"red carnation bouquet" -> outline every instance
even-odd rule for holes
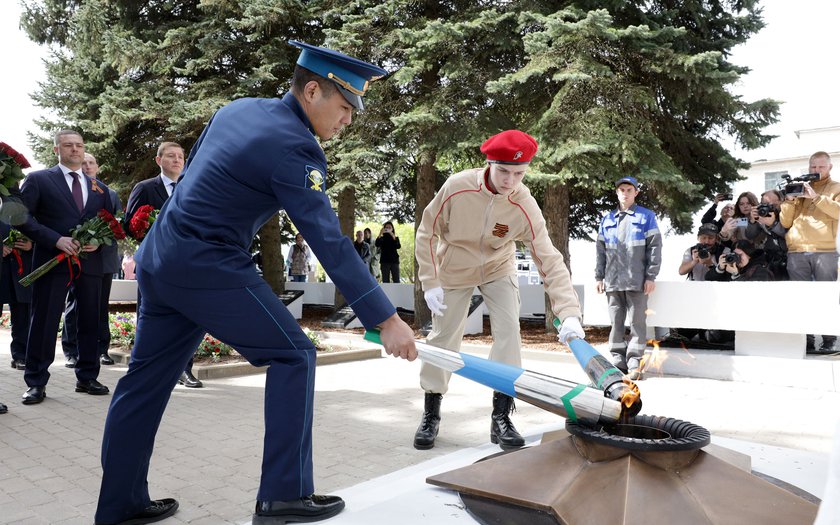
[[[150,205],[143,205],[138,209],[130,220],[128,225],[129,231],[133,237],[139,241],[143,239],[155,221],[159,211]]]
[[[70,233],[72,238],[76,240],[81,246],[90,245],[98,246],[103,245],[111,246],[115,241],[124,239],[126,235],[118,220],[105,209],[101,209],[96,216],[73,229]],[[21,285],[28,286],[60,263],[66,260],[69,268],[71,281],[75,278],[73,264],[81,271],[81,262],[79,257],[85,258],[88,252],[83,252],[78,256],[70,256],[62,252],[18,281]]]
[[[16,245],[17,242],[25,242],[30,240],[22,233],[16,229],[11,229],[9,234],[6,239],[3,240],[3,245],[11,249],[11,255],[15,258],[18,267],[17,271],[18,275],[23,275],[23,263],[21,257],[19,248]]]
[[[22,169],[30,167],[30,164],[24,156],[3,142],[0,142],[0,195],[5,196],[10,195],[9,188],[16,188],[24,176]]]

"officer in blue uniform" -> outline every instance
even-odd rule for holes
[[[341,497],[314,495],[311,430],[313,411],[315,348],[276,295],[257,273],[248,250],[257,229],[283,208],[367,328],[379,327],[386,353],[412,360],[416,357],[413,330],[399,319],[394,308],[340,230],[338,220],[323,189],[328,165],[316,137],[326,141],[351,122],[353,110],[363,108],[362,98],[370,82],[387,73],[383,69],[334,51],[290,40],[302,50],[292,81],[292,90],[281,99],[238,99],[219,110],[210,120],[191,152],[179,183],[135,256],[140,270],[136,276],[143,296],[135,343],[128,372],[117,384],[105,425],[102,449],[103,475],[95,524],[148,524],[174,514],[179,504],[172,498],[151,501],[146,479],[155,436],[169,396],[192,352],[207,331],[235,348],[254,365],[267,367],[265,397],[265,440],[261,478],[253,524],[325,520],[344,508]]]

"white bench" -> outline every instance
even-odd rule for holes
[[[648,327],[724,329],[735,331],[735,354],[740,355],[797,358],[803,358],[805,354],[805,333],[840,335],[840,285],[836,282],[724,282],[658,281],[654,292],[648,300]],[[606,295],[596,293],[594,282],[584,287],[584,324],[610,326]]]

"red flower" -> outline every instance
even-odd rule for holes
[[[0,142],[0,152],[7,154],[17,164],[22,168],[28,168],[32,166],[30,164],[24,156],[8,145],[4,142]]]
[[[157,209],[150,205],[144,205],[137,210],[129,222],[129,230],[134,237],[139,240],[143,239],[156,218]]]

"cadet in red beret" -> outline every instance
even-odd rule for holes
[[[584,338],[579,304],[563,257],[550,242],[541,210],[522,181],[538,148],[537,140],[522,131],[508,130],[488,138],[480,148],[487,158],[487,166],[457,173],[448,179],[424,211],[416,237],[415,250],[424,297],[433,315],[432,330],[427,339],[428,344],[455,351],[459,351],[473,290],[478,286],[489,312],[494,342],[489,356],[491,360],[521,367],[520,300],[515,256],[517,239],[527,245],[543,279],[551,302],[552,314],[562,321],[559,338],[564,342],[571,336]],[[447,391],[450,372],[422,363],[420,381],[425,394],[425,409],[414,439],[415,449],[431,449],[438,433],[442,395]],[[513,407],[513,398],[494,391],[490,439],[505,449],[521,447],[525,441],[510,421],[509,414]]]

